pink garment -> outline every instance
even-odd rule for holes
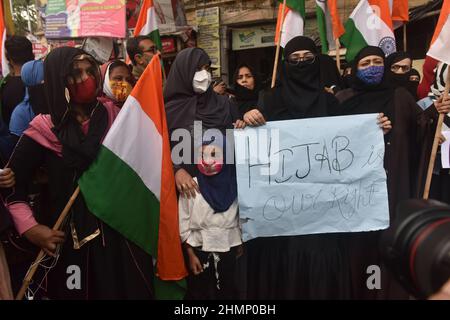
[[[54,126],[51,119],[51,116],[47,114],[38,114],[30,123],[28,129],[24,131],[24,134],[28,136],[35,141],[46,148],[54,152],[59,156],[62,157],[62,145],[52,130]]]
[[[22,202],[13,202],[13,203],[6,204],[10,212],[16,228],[20,235],[23,235],[27,231],[33,227],[38,224],[33,215],[33,213],[28,203]]]
[[[49,115],[44,115],[40,114],[32,120],[28,129],[23,133],[44,147],[54,152],[59,156],[62,157],[62,145],[52,130],[54,126]],[[14,203],[7,204],[13,219],[16,229],[21,235],[34,226],[38,224],[34,217],[31,209],[27,203],[23,202],[16,202]],[[108,99],[99,98],[99,100],[105,107],[108,113],[108,131],[120,110],[112,101],[107,101]],[[89,120],[86,120],[81,126],[83,133],[87,134],[89,127]]]

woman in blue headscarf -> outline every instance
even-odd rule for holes
[[[48,113],[47,108],[47,102],[44,89],[44,72],[43,61],[39,60],[33,60],[24,64],[21,71],[21,77],[23,82],[26,87],[26,93],[23,101],[18,105],[17,105],[12,114],[9,127],[10,131],[13,136],[20,137],[31,121],[35,116],[41,113]]]

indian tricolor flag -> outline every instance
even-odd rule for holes
[[[427,55],[435,59],[443,62],[450,65],[450,0],[444,0],[441,11],[440,15],[430,47]]]
[[[360,50],[368,45],[380,47],[384,52],[386,56],[396,51],[395,37],[393,32],[393,28],[390,9],[388,0],[361,0],[350,16],[345,25],[345,33],[340,39],[347,49],[346,57],[347,61],[352,61]]]
[[[389,0],[390,3],[392,7],[391,8],[391,15],[393,24],[395,29],[408,22],[409,20],[409,9],[408,0]]]
[[[162,91],[162,82],[161,67],[158,55],[155,55],[136,85],[102,143],[97,159],[79,180],[79,185],[89,210],[100,219],[151,255],[156,261],[155,289],[157,298],[168,299],[181,299],[184,295],[184,279],[187,273],[184,263],[179,233],[177,200]]]
[[[328,54],[328,51],[336,48],[334,40],[339,38],[345,31],[343,25],[341,24],[337,8],[337,0],[316,0],[316,11],[318,27],[320,37],[322,45],[322,51],[324,54]]]
[[[305,4],[304,0],[286,0],[286,8],[284,8],[284,16],[283,13],[283,5],[280,4],[278,14],[276,29],[275,39],[275,43],[278,43],[281,32],[280,46],[284,48],[287,43],[294,37],[303,35],[304,28],[305,10]]]
[[[1,66],[2,76],[5,77],[9,72],[9,68],[7,60],[5,54],[5,49],[4,45],[6,40],[7,34],[4,17],[3,7],[3,3],[4,2],[0,1],[0,29],[1,45],[0,54],[1,62],[0,60]]]
[[[136,26],[134,30],[134,37],[141,35],[149,36],[153,41],[158,50],[162,51],[162,45],[161,41],[157,22],[156,13],[153,3],[153,0],[143,0],[138,19]]]

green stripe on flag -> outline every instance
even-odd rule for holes
[[[132,168],[107,148],[102,145],[97,159],[79,180],[79,186],[89,210],[96,216],[125,237],[140,247],[146,252],[157,259],[160,203],[153,193],[151,192]]]
[[[340,40],[343,45],[347,48],[346,56],[346,60],[349,62],[353,61],[359,51],[363,48],[367,46],[367,42],[365,40],[363,36],[356,27],[353,19],[349,19],[345,24],[345,33],[341,36]]]
[[[296,11],[299,12],[302,17],[305,18],[306,15],[305,2],[304,0],[286,0],[286,6],[291,9]],[[277,0],[281,3],[283,3],[283,0]]]
[[[159,278],[156,275],[153,282],[154,284],[155,295],[156,299],[161,300],[183,300],[186,292],[187,284],[185,279],[180,280],[176,281],[164,281]]]
[[[157,30],[153,30],[148,36],[151,38],[158,50],[162,52],[162,44],[159,32],[159,29],[155,29]]]
[[[316,6],[316,10],[318,29],[322,46],[322,53],[327,54],[328,54],[329,48],[327,33],[326,20],[325,14],[320,6]]]

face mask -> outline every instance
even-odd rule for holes
[[[71,100],[77,103],[82,104],[86,104],[95,101],[97,94],[97,84],[94,78],[89,76],[87,79],[79,83],[68,84],[68,87],[70,95]]]
[[[197,166],[199,170],[203,175],[210,176],[218,174],[222,169],[223,165],[224,164],[215,160],[209,161],[205,159],[202,159],[197,165]]]
[[[193,79],[193,88],[194,92],[199,93],[203,93],[207,91],[212,82],[211,75],[208,71],[204,70],[202,70],[196,72]]]
[[[384,66],[371,66],[364,69],[361,69],[357,71],[357,77],[366,84],[371,85],[375,85],[381,83],[384,73]]]
[[[132,87],[130,83],[126,81],[119,81],[111,80],[109,84],[112,92],[115,98],[118,102],[124,102],[132,91]]]

